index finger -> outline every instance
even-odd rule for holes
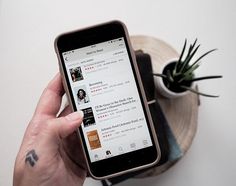
[[[48,85],[44,90],[37,105],[36,109],[35,114],[41,114],[50,116],[55,117],[60,109],[62,97],[64,93],[64,89],[62,83],[62,81],[60,73],[56,73],[58,74],[52,79]]]

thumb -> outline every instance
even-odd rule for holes
[[[84,115],[82,111],[76,111],[78,112],[74,112],[66,116],[62,117],[56,118],[50,121],[49,126],[51,132],[58,137],[62,139],[65,138],[74,132],[81,124],[83,119],[83,115]]]

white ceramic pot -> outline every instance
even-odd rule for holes
[[[189,93],[191,91],[186,91],[178,93],[176,92],[174,92],[168,89],[165,85],[163,81],[163,78],[158,76],[154,76],[154,80],[156,91],[160,94],[166,98],[172,99],[173,98],[177,98],[185,95]],[[174,59],[170,59],[168,62],[161,66],[160,71],[158,73],[162,74],[165,67],[169,64],[174,62],[178,60],[178,58],[172,58]],[[193,86],[193,82],[191,86],[192,88]]]

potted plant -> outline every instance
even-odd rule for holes
[[[155,73],[152,75],[157,76],[154,79],[156,87],[160,94],[161,94],[165,97],[170,98],[175,98],[187,94],[189,91],[203,96],[212,97],[217,97],[219,96],[213,95],[211,95],[200,92],[194,88],[194,83],[197,81],[209,79],[221,78],[222,76],[219,75],[213,76],[195,77],[195,71],[200,65],[200,60],[207,55],[216,50],[217,49],[213,49],[205,53],[198,58],[194,61],[193,62],[193,58],[200,46],[201,45],[196,46],[197,40],[197,38],[192,45],[191,43],[185,58],[184,56],[187,43],[186,39],[181,53],[179,58],[173,59],[167,62],[160,70],[161,73]]]

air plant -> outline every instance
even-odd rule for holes
[[[186,51],[187,40],[185,39],[184,45],[182,51],[178,60],[171,63],[165,67],[162,73],[163,74],[155,73],[152,75],[158,76],[162,78],[165,85],[168,89],[174,92],[183,92],[188,90],[192,92],[203,96],[212,97],[219,97],[215,95],[211,95],[200,92],[197,90],[191,87],[192,83],[197,81],[209,79],[221,78],[223,77],[219,75],[211,76],[198,77],[196,78],[194,73],[196,69],[200,66],[200,60],[217,49],[213,49],[207,52],[200,56],[197,60],[193,61],[193,58],[200,46],[200,44],[196,46],[197,40],[197,38],[192,45],[191,43],[190,46],[186,55],[186,57],[183,57],[186,52],[185,49]]]

